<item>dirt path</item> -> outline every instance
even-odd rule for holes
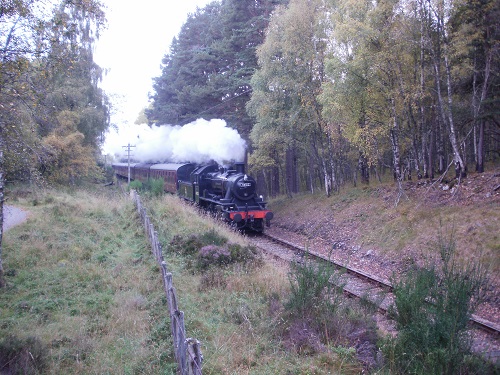
[[[20,224],[27,220],[28,212],[16,207],[8,205],[4,205],[4,211],[3,209],[4,217],[3,228],[4,232],[15,226]]]

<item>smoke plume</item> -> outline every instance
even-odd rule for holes
[[[105,154],[114,155],[114,160],[118,161],[127,157],[126,148],[122,146],[131,145],[131,159],[141,162],[188,162],[201,163],[213,160],[221,164],[233,161],[244,161],[246,144],[235,129],[228,127],[225,121],[220,119],[209,120],[199,119],[184,126],[173,125],[152,126],[144,125],[133,125],[122,128],[117,132],[112,130],[107,136],[103,150]]]

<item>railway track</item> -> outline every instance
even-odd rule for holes
[[[268,253],[279,259],[289,262],[303,262],[306,258],[324,262],[327,262],[344,273],[340,279],[345,294],[357,298],[361,298],[368,301],[376,306],[379,312],[385,315],[390,307],[394,304],[393,287],[388,280],[384,280],[360,270],[355,269],[345,264],[341,264],[313,251],[301,246],[298,246],[286,240],[265,234],[258,237],[251,238],[254,243]],[[487,347],[490,348],[486,354],[487,357],[495,362],[500,362],[500,327],[496,324],[478,316],[473,315],[470,320],[471,325],[476,329],[481,331],[474,335],[476,341],[488,340]],[[478,351],[482,351],[479,347]]]

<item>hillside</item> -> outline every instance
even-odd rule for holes
[[[387,279],[404,272],[412,267],[439,259],[439,240],[455,245],[459,258],[466,260],[482,260],[492,274],[487,307],[489,316],[497,316],[500,299],[499,277],[493,278],[500,273],[500,167],[481,174],[472,173],[459,184],[447,183],[432,183],[426,180],[404,182],[402,195],[393,183],[373,183],[369,186],[345,187],[338,193],[328,198],[321,193],[295,196],[291,199],[282,198],[273,200],[270,205],[275,213],[275,219],[268,233],[283,237],[361,269]]]

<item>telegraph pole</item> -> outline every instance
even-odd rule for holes
[[[130,162],[131,152],[131,148],[136,147],[135,145],[130,145],[130,143],[129,142],[127,146],[122,146],[122,148],[125,148],[127,152],[128,171],[128,184],[130,184]]]

